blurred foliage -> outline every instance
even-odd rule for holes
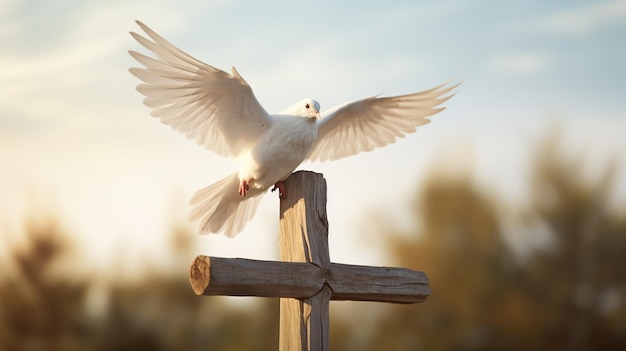
[[[529,181],[529,202],[512,205],[476,186],[469,176],[453,176],[435,171],[417,192],[413,211],[421,226],[405,234],[391,225],[384,225],[381,242],[394,261],[389,264],[426,271],[430,279],[433,294],[425,303],[414,305],[359,303],[355,315],[331,316],[331,348],[337,350],[542,350],[565,349],[569,350],[626,349],[626,217],[608,204],[617,171],[613,164],[589,174],[584,158],[564,152],[558,137],[550,136],[534,150],[532,171]],[[225,302],[227,298],[195,296],[189,286],[186,265],[164,271],[146,266],[140,279],[104,282],[95,275],[70,274],[73,251],[70,236],[54,221],[40,222],[32,220],[26,229],[24,245],[13,245],[9,264],[0,269],[0,350],[276,350],[278,341],[278,300],[261,298],[253,308],[236,308]],[[191,262],[192,234],[175,227],[172,231],[172,256],[180,258],[176,262]],[[94,292],[104,287],[103,311],[92,310]],[[527,245],[522,256],[512,245],[538,241],[542,244]]]
[[[278,349],[278,300],[263,299],[252,311],[226,307],[225,298],[210,298],[196,297],[188,282],[187,266],[179,266],[174,275],[148,266],[140,279],[122,279],[106,284],[106,301],[96,301],[105,304],[103,313],[89,312],[90,294],[104,284],[98,276],[78,277],[71,272],[56,269],[62,261],[73,261],[70,237],[54,223],[44,223],[37,226],[29,225],[26,231],[26,246],[14,249],[11,265],[15,269],[3,271],[0,280],[0,350],[231,350]],[[191,233],[175,228],[172,232],[172,255],[184,257],[191,263]]]
[[[365,344],[373,350],[626,350],[626,219],[623,213],[608,206],[617,168],[613,163],[601,169],[592,169],[586,165],[583,155],[566,154],[558,135],[550,133],[534,151],[529,203],[510,205],[473,184],[470,176],[451,175],[434,171],[418,193],[415,215],[421,222],[420,228],[406,234],[391,230],[380,243],[387,246],[395,265],[426,271],[430,279],[432,295],[425,303],[411,306],[389,306],[385,315],[376,321],[376,328]],[[362,345],[354,348],[351,333],[343,333],[341,340],[335,339],[336,350],[363,350]],[[520,256],[506,238],[510,236],[517,245],[540,240],[541,245],[527,245],[525,254]]]

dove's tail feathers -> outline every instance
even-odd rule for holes
[[[243,230],[249,220],[251,220],[255,213],[261,198],[262,191],[250,188],[245,198],[238,193],[239,183],[238,173],[235,173],[215,183],[199,190],[193,195],[189,203],[193,208],[188,218],[192,221],[200,221],[199,229],[201,233],[223,233],[228,237],[234,237]]]

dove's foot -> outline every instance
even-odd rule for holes
[[[271,190],[273,192],[278,189],[279,193],[279,198],[281,198],[285,197],[286,193],[284,184],[282,181],[278,181]]]
[[[245,197],[249,189],[249,185],[245,179],[241,181],[238,192],[241,196]]]

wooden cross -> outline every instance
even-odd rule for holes
[[[281,262],[201,256],[196,257],[190,268],[190,280],[192,288],[197,295],[280,297],[280,332],[279,349],[283,351],[302,350],[329,350],[329,300],[350,300],[401,303],[415,303],[424,301],[430,294],[427,276],[422,272],[399,268],[361,266],[332,263],[329,256],[328,241],[328,225],[326,211],[326,182],[322,174],[301,171],[293,174],[285,181],[286,195],[280,202],[280,250]]]

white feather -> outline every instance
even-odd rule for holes
[[[192,221],[200,221],[200,232],[209,233],[217,233],[224,232],[228,237],[232,237],[239,233],[245,226],[255,213],[264,191],[259,189],[251,190],[245,198],[238,193],[239,179],[238,174],[235,173],[207,187],[198,190],[191,198],[190,203],[193,207],[188,219]]]

